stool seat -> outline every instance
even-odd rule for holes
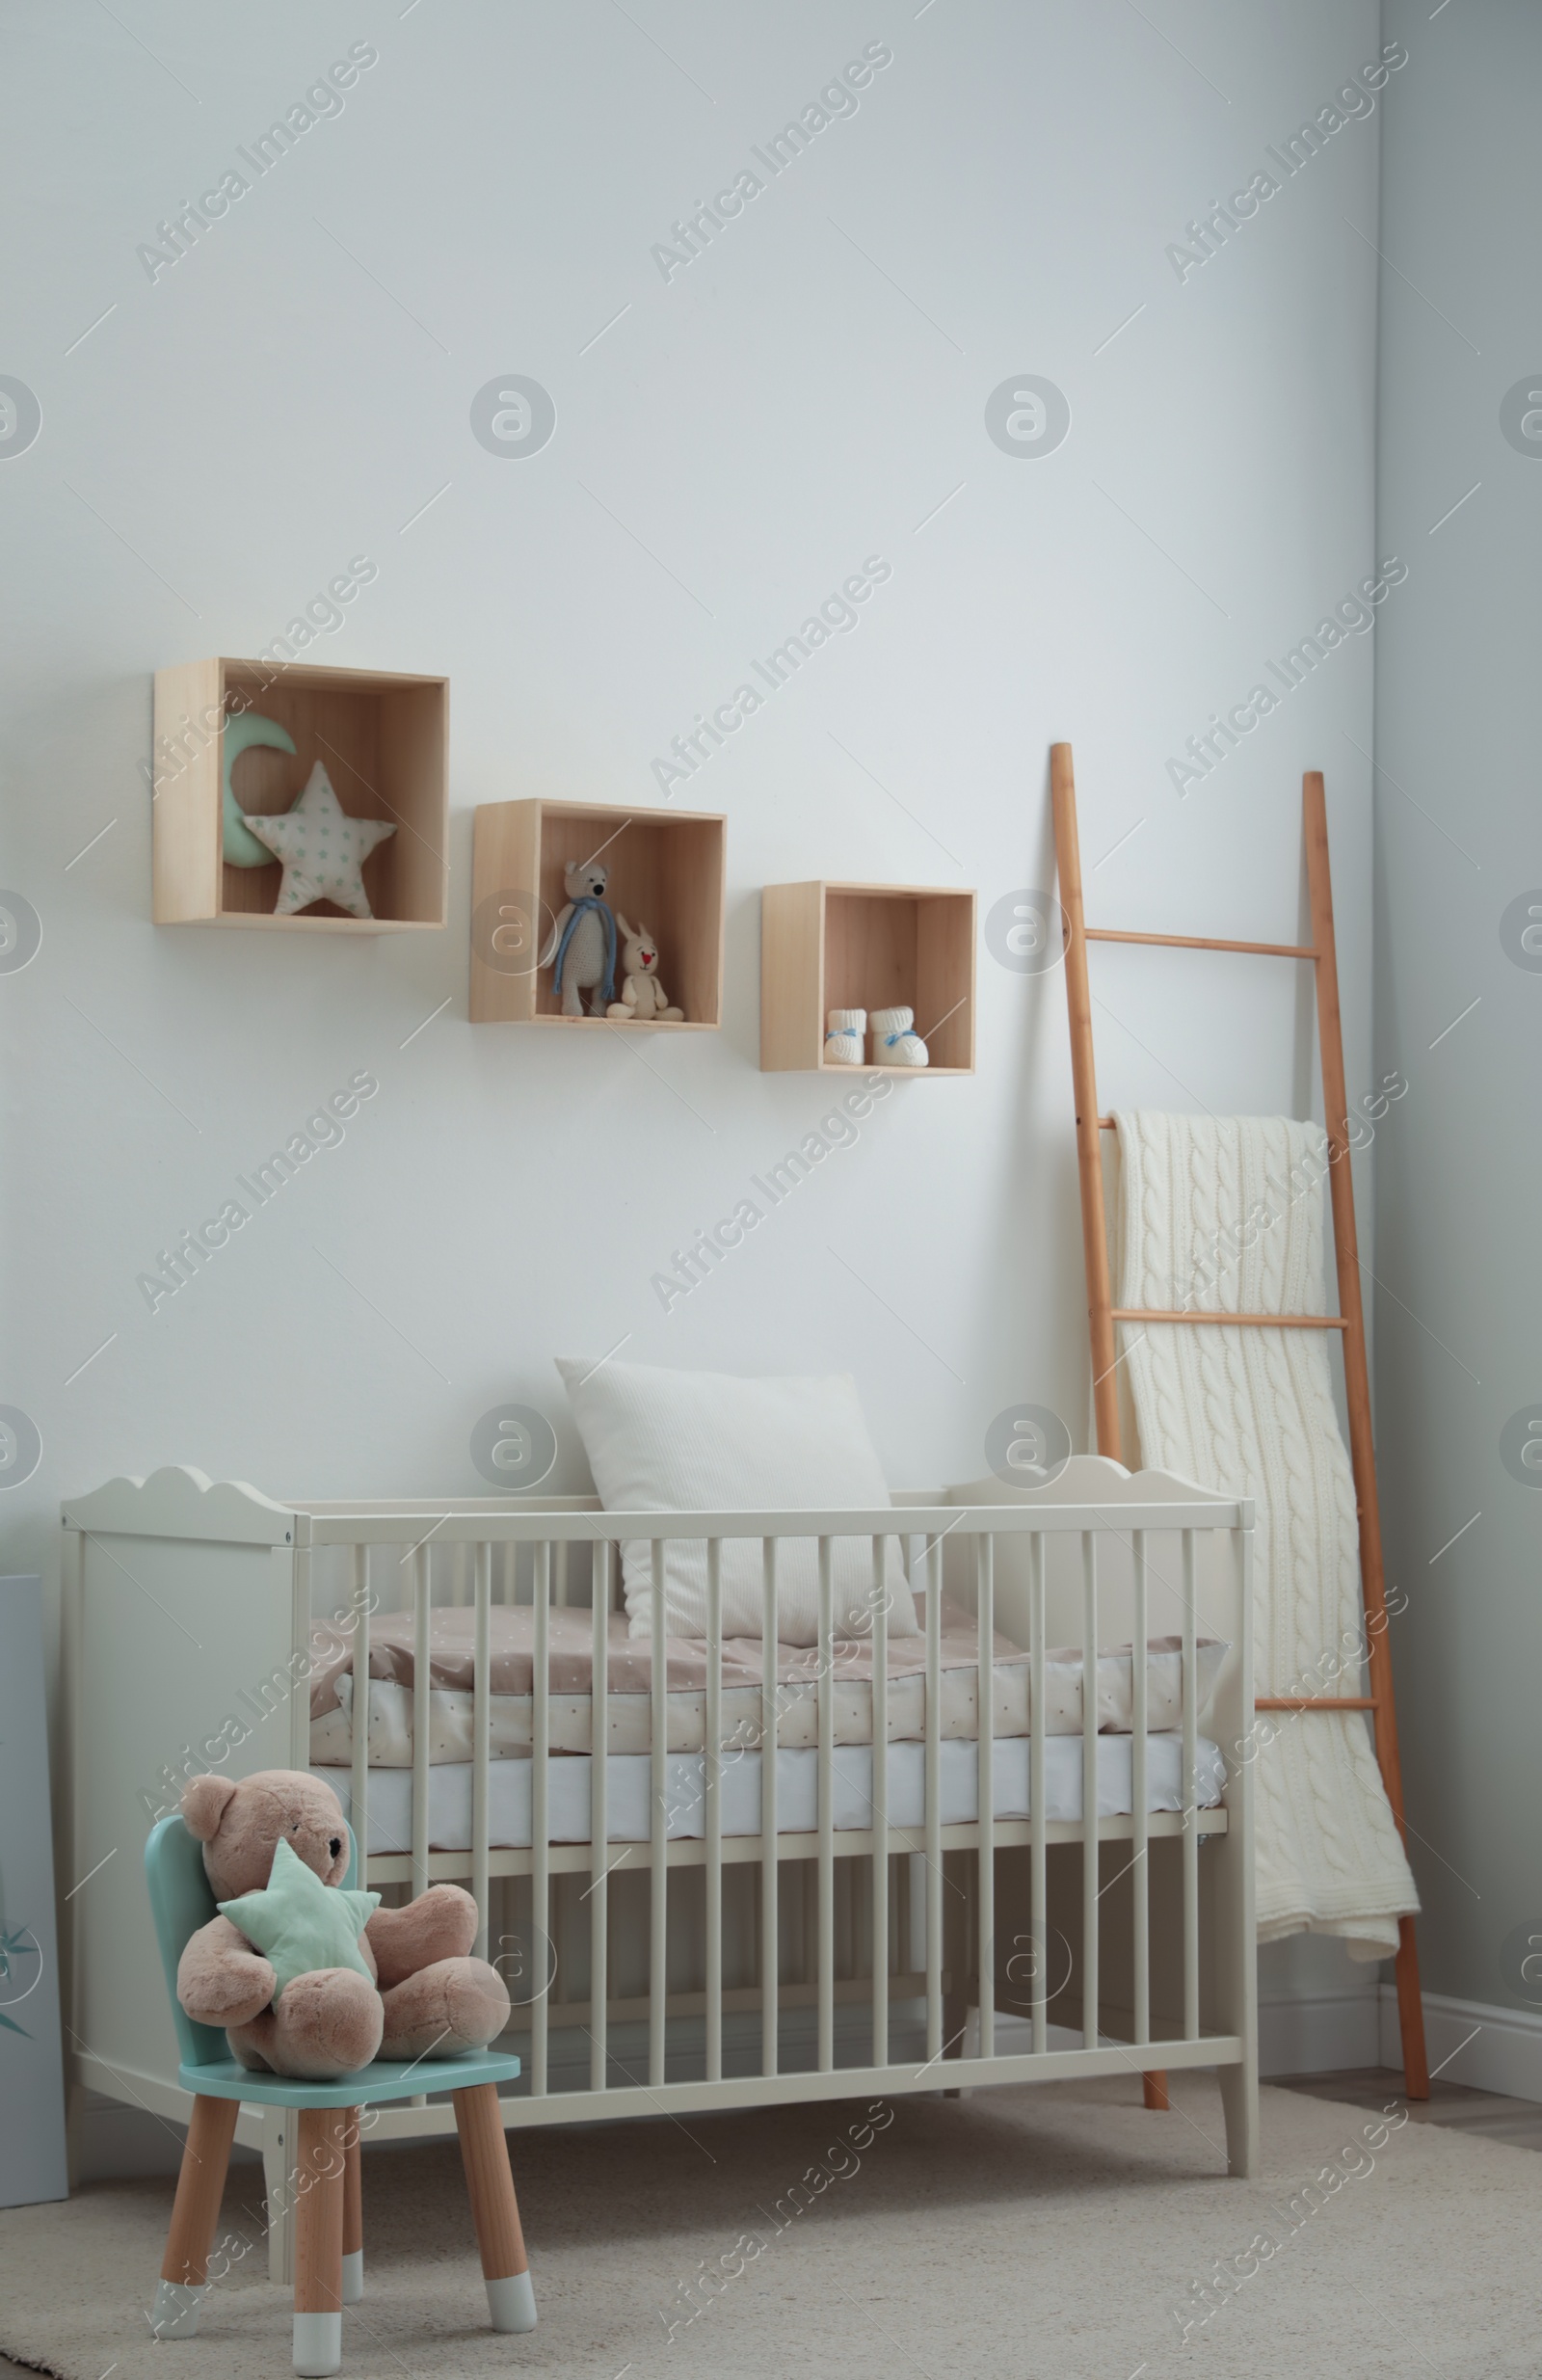
[[[486,2050],[450,2057],[401,2061],[378,2059],[365,2068],[332,2081],[308,2083],[251,2070],[233,2057],[178,2066],[180,2087],[195,2095],[296,2109],[336,2109],[408,2099],[423,2094],[453,2092],[484,2084],[497,2086],[517,2080],[522,2069],[518,2056]]]

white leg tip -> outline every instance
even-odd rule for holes
[[[305,2380],[326,2380],[339,2370],[342,2358],[342,2319],[340,2312],[296,2312],[293,2318],[293,2368]]]
[[[362,2249],[344,2253],[342,2260],[341,2302],[345,2305],[356,2304],[362,2301],[364,2293],[363,2275],[363,2254]]]
[[[527,2333],[537,2327],[537,2310],[530,2277],[528,2271],[512,2276],[485,2279],[492,2330],[501,2333]]]
[[[207,2293],[207,2285],[189,2286],[172,2283],[164,2279],[158,2280],[151,2320],[153,2336],[160,2340],[189,2339],[196,2336],[202,2300]]]

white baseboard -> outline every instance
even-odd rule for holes
[[[1429,2068],[1438,2078],[1535,2102],[1542,2102],[1542,2012],[1499,2008],[1489,2004],[1425,1992],[1422,1996]],[[1396,1990],[1386,1983],[1379,1988],[1380,2063],[1400,2068],[1401,2056]]]
[[[1361,1991],[1321,1993],[1303,1993],[1260,1999],[1260,2072],[1265,2078],[1372,2067],[1381,2062],[1377,1989],[1373,1979]]]
[[[184,2136],[182,2128],[156,2116],[147,2109],[113,2100],[93,2091],[88,2094],[79,2113],[79,2181],[175,2175],[179,2171]],[[231,2151],[231,2166],[261,2162],[256,2152],[235,2144]]]

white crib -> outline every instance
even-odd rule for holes
[[[282,1503],[181,1467],[111,1483],[66,1505],[65,1607],[73,1877],[69,2002],[76,2086],[187,2120],[141,1867],[143,1839],[188,1772],[310,1766],[309,1651],[313,1620],[333,1617],[354,1634],[355,1674],[366,1678],[372,1616],[411,1612],[416,1651],[408,1840],[383,1843],[370,1816],[389,1773],[369,1769],[369,1728],[354,1725],[351,1771],[335,1770],[369,1886],[415,1891],[446,1877],[468,1885],[483,1914],[482,1949],[509,1973],[525,2075],[502,2107],[511,2126],[1200,2067],[1219,2070],[1231,2173],[1251,2175],[1257,2155],[1257,2035],[1251,1828],[1251,1504],[1083,1456],[1046,1489],[1019,1494],[989,1481],[868,1511],[601,1514],[593,1499]],[[647,1839],[620,1840],[617,1755],[589,1757],[587,1825],[572,1823],[573,1772],[551,1748],[547,1649],[552,1610],[586,1604],[593,1614],[592,1746],[608,1745],[606,1630],[625,1538],[651,1542],[655,1641],[663,1634],[663,1548],[669,1538],[708,1540],[705,1723],[696,1815],[681,1815],[678,1758],[668,1752],[667,1665],[652,1661]],[[777,1545],[791,1538],[820,1540],[817,1743],[805,1754],[745,1752],[723,1736],[719,1546],[731,1538],[763,1541],[764,1641],[777,1641]],[[854,1757],[834,1743],[830,1543],[870,1538],[881,1584],[884,1538],[898,1538],[925,1626],[924,1740],[890,1744],[884,1596],[874,1600],[870,1746]],[[1054,1781],[1068,1773],[1046,1724],[1047,1646],[1144,1645],[1164,1624],[1181,1645],[1182,1726],[1164,1736],[1148,1728],[1146,1663],[1132,1662],[1130,1735],[1058,1738],[1079,1775],[1078,1815],[1050,1816]],[[475,1644],[467,1843],[433,1843],[430,1614],[465,1604]],[[534,1605],[527,1825],[502,1828],[489,1736],[491,1613],[513,1599]],[[996,1631],[1031,1654],[1025,1814],[1002,1815],[993,1709]],[[963,1751],[942,1739],[940,1652],[944,1596],[978,1629],[975,1740]],[[1230,1644],[1206,1723],[1225,1763],[1218,1805],[1202,1806],[1198,1634]],[[449,2134],[454,2118],[427,2065],[423,2100],[383,2114],[374,2138]],[[244,2108],[236,2135],[282,2172],[281,2118]],[[1109,1746],[1124,1743],[1125,1808],[1107,1815]],[[778,1742],[775,1664],[766,1663],[760,1746]],[[1170,1808],[1151,1807],[1157,1753],[1180,1785]]]

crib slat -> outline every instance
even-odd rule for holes
[[[313,1620],[312,1595],[314,1569],[310,1526],[303,1517],[296,1523],[294,1551],[289,1565],[291,1650],[297,1656],[304,1657],[312,1642]],[[308,1767],[310,1724],[307,1694],[292,1692],[288,1698],[287,1725],[290,1767],[298,1770]]]
[[[425,1541],[412,1550],[412,1601],[414,1627],[413,1748],[412,1805],[412,1898],[428,1887],[429,1812],[431,1732],[430,1711],[431,1667],[432,1578],[430,1548]],[[426,2107],[427,2094],[418,2094],[410,2103]]]
[[[1082,1570],[1082,1988],[1083,2047],[1096,2048],[1099,2043],[1099,1934],[1100,1901],[1098,1816],[1098,1724],[1099,1720],[1097,1545],[1094,1532],[1081,1534]]]
[[[872,2064],[879,2068],[889,2063],[889,1853],[887,1798],[888,1694],[888,1591],[885,1538],[877,1537],[872,1539]]]
[[[591,1831],[590,1939],[590,2087],[601,2092],[606,2084],[608,2004],[608,1630],[614,1547],[608,1538],[597,1550],[592,1577]]]
[[[1044,1536],[1035,1534],[1029,1540],[1029,1626],[1031,1662],[1029,1809],[1031,1830],[1030,1914],[1033,1988],[1031,2019],[1033,2052],[1041,2055],[1048,2047],[1048,1994],[1050,1979],[1050,1954],[1047,1913],[1048,1825],[1046,1771],[1047,1743],[1046,1564]]]
[[[474,1608],[472,1800],[472,1888],[479,1912],[476,1956],[486,1958],[490,1927],[490,1801],[492,1544],[482,1541],[473,1547]]]
[[[412,1804],[412,1867],[413,1898],[428,1888],[429,1809],[431,1733],[430,1704],[432,1591],[429,1548],[422,1543],[412,1554],[414,1628],[413,1743]]]
[[[977,1857],[977,1951],[979,2054],[984,2057],[995,2055],[995,2020],[994,1680],[994,1538],[982,1536],[975,1538],[977,1625],[978,1636],[977,1805],[979,1846]]]
[[[1133,1592],[1131,1645],[1132,1700],[1131,1713],[1131,1849],[1133,1980],[1133,2040],[1140,2045],[1150,2041],[1150,1981],[1148,1771],[1148,1579],[1144,1531],[1132,1531]]]
[[[941,1839],[941,1633],[942,1540],[935,1536],[928,1541],[924,1555],[926,1668],[926,1699],[924,1753],[926,2057],[929,2064],[943,2055],[943,1857]]]
[[[369,1548],[360,1542],[352,1548],[352,1583],[351,1613],[353,1646],[353,1715],[350,1798],[352,1829],[357,1848],[358,1866],[357,1883],[360,1889],[366,1887],[369,1846],[368,1814],[369,1694],[370,1664]]]
[[[722,2079],[722,1899],[721,1711],[722,1622],[721,1539],[710,1539],[707,1544],[706,1614],[707,1658],[704,1756],[705,1867],[705,2077],[709,2082]]]
[[[668,1722],[665,1574],[665,1540],[651,1540],[651,1847],[649,2080],[654,2088],[665,2083],[667,1960],[667,1743]]]
[[[822,1536],[818,1540],[818,1668],[816,1687],[817,1731],[817,1898],[816,1903],[817,2071],[826,2073],[834,2068],[834,1804],[833,1781],[834,1722],[832,1539]]]
[[[534,1994],[531,2010],[531,2095],[545,2096],[547,2082],[551,1927],[548,1822],[549,1801],[549,1622],[552,1564],[550,1541],[542,1541],[535,1546],[533,1587],[533,1654],[531,1816],[531,1940],[527,1991]]]
[[[776,1538],[762,1539],[762,1600],[760,1767],[761,1802],[760,1922],[761,2072],[767,2077],[778,2073],[778,1996],[780,1959],[778,1912],[777,1808],[779,1615]]]
[[[1196,1606],[1197,1589],[1196,1539],[1192,1530],[1183,1532],[1183,1622],[1182,1693],[1184,1827],[1183,1848],[1183,2032],[1186,2039],[1199,2036],[1199,1954]]]

